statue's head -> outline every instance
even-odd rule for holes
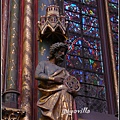
[[[68,49],[68,47],[65,43],[61,42],[59,42],[52,44],[50,47],[50,51],[49,60],[53,59],[54,58],[55,58],[57,62],[63,62],[63,61]]]

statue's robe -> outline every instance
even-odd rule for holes
[[[40,78],[40,84],[38,88],[39,88],[41,96],[37,103],[37,106],[41,108],[42,118],[42,120],[75,120],[73,116],[75,116],[70,111],[74,110],[73,98],[71,94],[67,92],[68,88],[63,84],[57,83],[53,81],[55,80],[49,80],[50,77],[54,78],[57,77],[61,77],[65,78],[70,75],[69,74],[65,69],[65,68],[60,67],[48,61],[43,61],[39,63],[36,69],[35,76],[36,74],[36,79]]]

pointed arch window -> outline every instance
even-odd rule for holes
[[[65,12],[69,25],[69,40],[67,40],[67,45],[68,43],[69,49],[66,58],[66,69],[73,75],[77,77],[81,84],[81,89],[79,92],[79,96],[75,98],[77,102],[77,109],[81,109],[82,107],[86,106],[92,111],[100,112],[104,112],[106,113],[108,112],[106,96],[106,90],[104,77],[105,73],[104,74],[103,58],[101,44],[101,40],[99,24],[98,13],[98,8],[96,0],[81,0],[77,1],[73,0],[64,0],[64,8]]]

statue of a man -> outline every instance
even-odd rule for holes
[[[59,42],[54,44],[50,47],[50,51],[49,60],[47,61],[41,61],[36,68],[35,77],[38,80],[40,80],[40,85],[38,86],[41,94],[41,96],[37,103],[37,106],[41,108],[42,118],[42,120],[74,120],[72,110],[73,112],[73,98],[72,93],[75,93],[75,90],[71,90],[65,85],[65,81],[69,79],[67,78],[70,78],[70,74],[65,70],[65,68],[58,66],[59,63],[63,61],[67,51],[67,45],[61,42]]]

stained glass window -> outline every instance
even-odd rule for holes
[[[96,16],[96,12],[97,12],[96,8],[92,8],[85,6],[83,6],[82,9],[82,14],[89,15],[90,16],[94,16],[95,17]]]
[[[82,19],[82,23],[88,25],[89,26],[98,27],[98,19],[93,17],[85,16],[83,16]]]
[[[74,12],[78,12],[79,13],[80,12],[79,5],[80,4],[75,4],[71,2],[64,2],[65,10],[68,10]]]
[[[97,6],[96,1],[97,0],[81,0],[81,4],[82,3],[90,5]]]
[[[116,69],[118,73],[118,22],[119,18],[118,13],[118,0],[108,0],[109,4],[109,8],[110,20],[112,33],[113,43],[114,54],[116,62]]]
[[[109,2],[117,3],[118,5],[118,0],[109,0]]]
[[[83,32],[86,36],[87,35],[95,37],[99,37],[99,29],[97,28],[95,28],[91,26],[84,25],[82,26],[83,28]]]
[[[68,48],[68,52],[66,56],[66,69],[79,80],[81,84],[81,88],[79,92],[79,97],[75,98],[77,102],[77,107],[88,106],[91,110],[101,112],[107,112],[106,95],[105,85],[104,78],[104,72],[102,56],[101,45],[101,41],[99,31],[99,25],[98,18],[97,5],[96,0],[80,0],[79,2],[75,1],[65,0],[64,3],[65,13],[68,18],[69,28],[69,40],[67,40]],[[117,19],[115,16],[111,16],[114,18],[110,18],[113,20]],[[96,109],[99,107],[101,109]]]
[[[69,24],[69,30],[70,32],[74,32],[81,33],[80,24],[75,22],[70,21]]]

